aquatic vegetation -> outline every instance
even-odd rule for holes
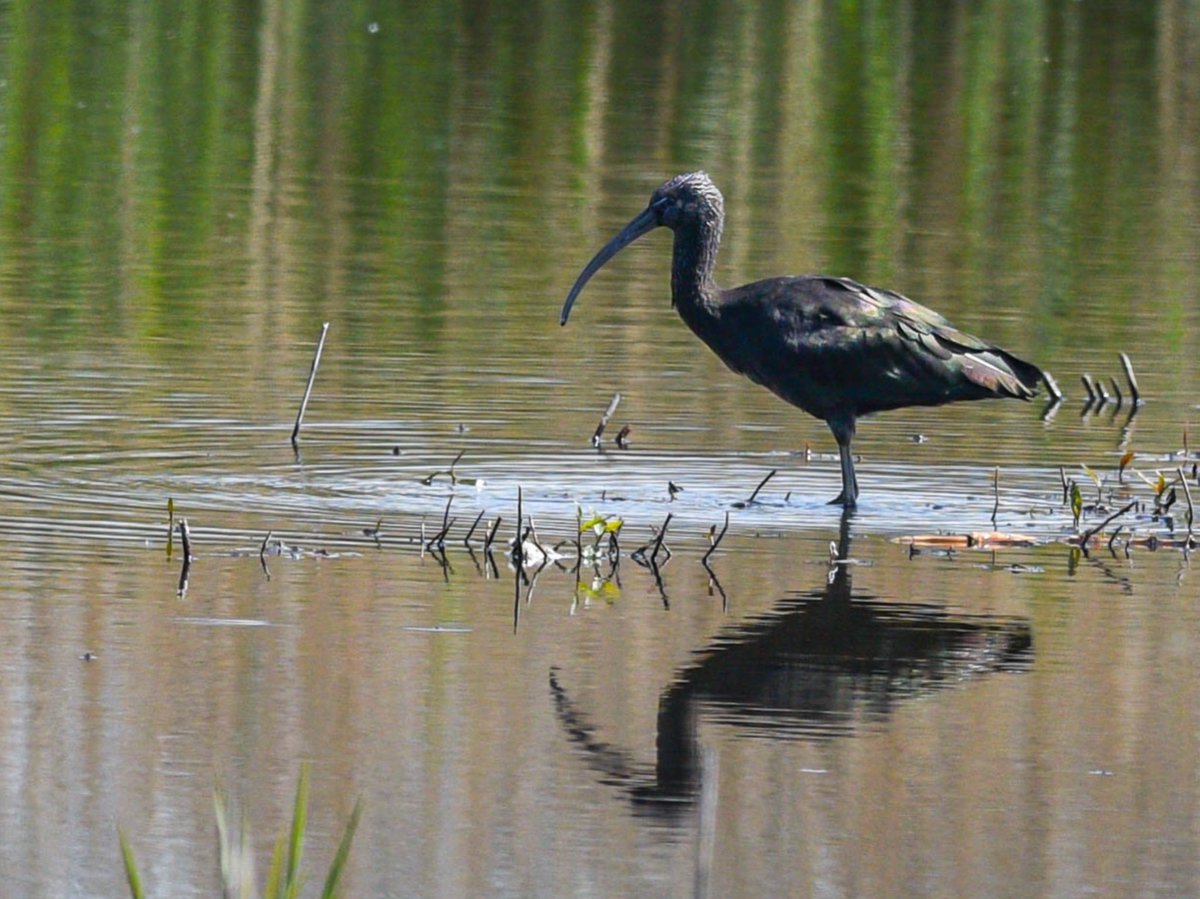
[[[299,896],[305,880],[301,867],[308,817],[309,770],[307,765],[302,765],[298,781],[290,826],[280,832],[275,842],[264,890],[256,893],[253,850],[250,844],[248,824],[244,816],[236,833],[232,832],[229,825],[226,799],[219,791],[214,794],[214,812],[217,826],[222,887],[223,895],[232,899],[254,899],[260,895],[264,899],[294,899]],[[320,895],[324,899],[331,899],[339,895],[338,889],[361,816],[362,803],[359,799],[354,807],[326,876]],[[118,827],[118,837],[127,881],[132,899],[144,899],[145,893],[134,853],[123,830]]]

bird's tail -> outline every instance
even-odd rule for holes
[[[1029,400],[1037,394],[1039,386],[1044,379],[1044,375],[1040,368],[994,346],[985,351],[968,353],[963,362],[963,372],[971,381],[1000,395]]]

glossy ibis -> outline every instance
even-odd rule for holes
[[[896,408],[999,397],[1028,400],[1036,394],[1042,371],[1006,351],[960,331],[939,314],[892,291],[870,287],[846,278],[810,275],[767,279],[724,291],[715,284],[713,273],[724,220],[723,197],[706,173],[698,172],[673,177],[654,192],[647,207],[595,255],[578,277],[563,306],[560,323],[565,325],[576,298],[592,275],[624,247],[651,230],[664,225],[675,232],[671,281],[672,303],[686,324],[727,366],[828,424],[839,447],[843,490],[832,502],[854,507],[858,494],[851,445],[858,416]]]

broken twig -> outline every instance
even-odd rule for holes
[[[777,473],[777,469],[772,469],[760,482],[746,501],[742,502],[736,502],[733,504],[735,508],[744,508],[754,503],[758,494],[769,480]]]
[[[503,517],[498,516],[487,535],[483,548],[485,554],[490,555],[492,551],[492,545]]]
[[[700,561],[707,567],[709,558],[717,548],[727,532],[730,522],[730,515],[726,511],[725,516],[724,525],[719,534],[713,539],[710,547]]]
[[[314,355],[306,387],[291,437],[292,446],[297,448],[300,430],[312,390],[330,322],[324,322],[321,333]]]
[[[997,465],[994,470],[993,484],[994,490],[994,504],[991,517],[993,528],[997,527],[997,519],[999,504],[999,469]]]
[[[1122,352],[1119,355],[1130,390],[1133,400],[1134,407],[1141,406],[1142,402],[1139,389],[1130,358],[1126,353]]]
[[[1064,397],[1056,381],[1049,372],[1042,371],[1043,381],[1051,398],[1052,403],[1057,403],[1062,401]]]
[[[596,428],[591,440],[593,447],[599,448],[601,444],[604,431],[612,415],[613,415],[621,400],[621,393],[615,393],[607,409],[601,418]]]
[[[1137,501],[1135,500],[1130,502],[1123,507],[1106,518],[1098,525],[1090,529],[1081,536],[1079,543],[1081,549],[1086,553],[1088,543],[1092,537],[1099,533],[1109,524],[1114,520],[1130,511],[1137,505]]]
[[[518,569],[524,566],[525,558],[522,530],[523,523],[522,496],[522,488],[519,484],[518,488],[517,507],[517,520],[514,535],[514,542],[511,554],[512,560]]]
[[[1107,546],[1111,554],[1116,555],[1114,547],[1114,544],[1118,536],[1123,531],[1123,525],[1118,525],[1117,529],[1113,531],[1109,539]]]
[[[470,539],[478,526],[484,515],[486,510],[481,510],[471,527],[463,539],[464,546],[471,549]]]
[[[442,527],[425,545],[425,549],[432,551],[436,551],[444,548],[446,535],[457,519],[455,518],[449,518],[449,511],[453,498],[452,494],[448,499],[444,512]]]
[[[1081,381],[1087,394],[1087,400],[1086,404],[1089,405],[1096,402],[1098,398],[1096,391],[1093,387],[1091,377],[1085,373],[1081,375]]]
[[[184,597],[187,591],[190,566],[192,559],[190,536],[190,532],[186,518],[179,520],[178,528],[183,549],[183,555],[177,592],[178,597]]]
[[[651,567],[656,567],[656,558],[659,552],[663,547],[663,543],[667,529],[672,518],[672,513],[668,513],[661,527],[658,531],[654,540],[639,551]],[[652,547],[648,556],[646,556],[645,550]],[[670,550],[668,549],[668,559],[670,555]]]
[[[1194,514],[1193,503],[1188,480],[1181,467],[1177,467],[1177,474],[1184,490],[1185,497],[1187,504],[1187,521],[1189,542],[1192,535],[1193,528]]]

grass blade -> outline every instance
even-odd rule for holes
[[[132,899],[144,899],[145,895],[141,882],[132,848],[125,836],[123,831],[118,826],[118,836],[123,860],[124,868]]]
[[[268,899],[281,899],[284,895],[282,878],[283,874],[283,865],[285,838],[281,831],[275,842],[264,895]]]
[[[231,895],[232,869],[231,849],[224,798],[218,790],[213,791],[213,801],[218,837],[219,859],[221,882],[227,896]]]
[[[362,804],[361,799],[356,802],[330,868],[321,895],[322,899],[335,899],[337,892],[337,886],[345,866],[356,830],[361,816]]]
[[[288,858],[284,884],[286,896],[290,899],[299,895],[300,889],[300,866],[302,858],[303,842],[307,824],[307,810],[309,779],[309,767],[306,763],[301,765],[294,806],[293,816],[288,844]]]

